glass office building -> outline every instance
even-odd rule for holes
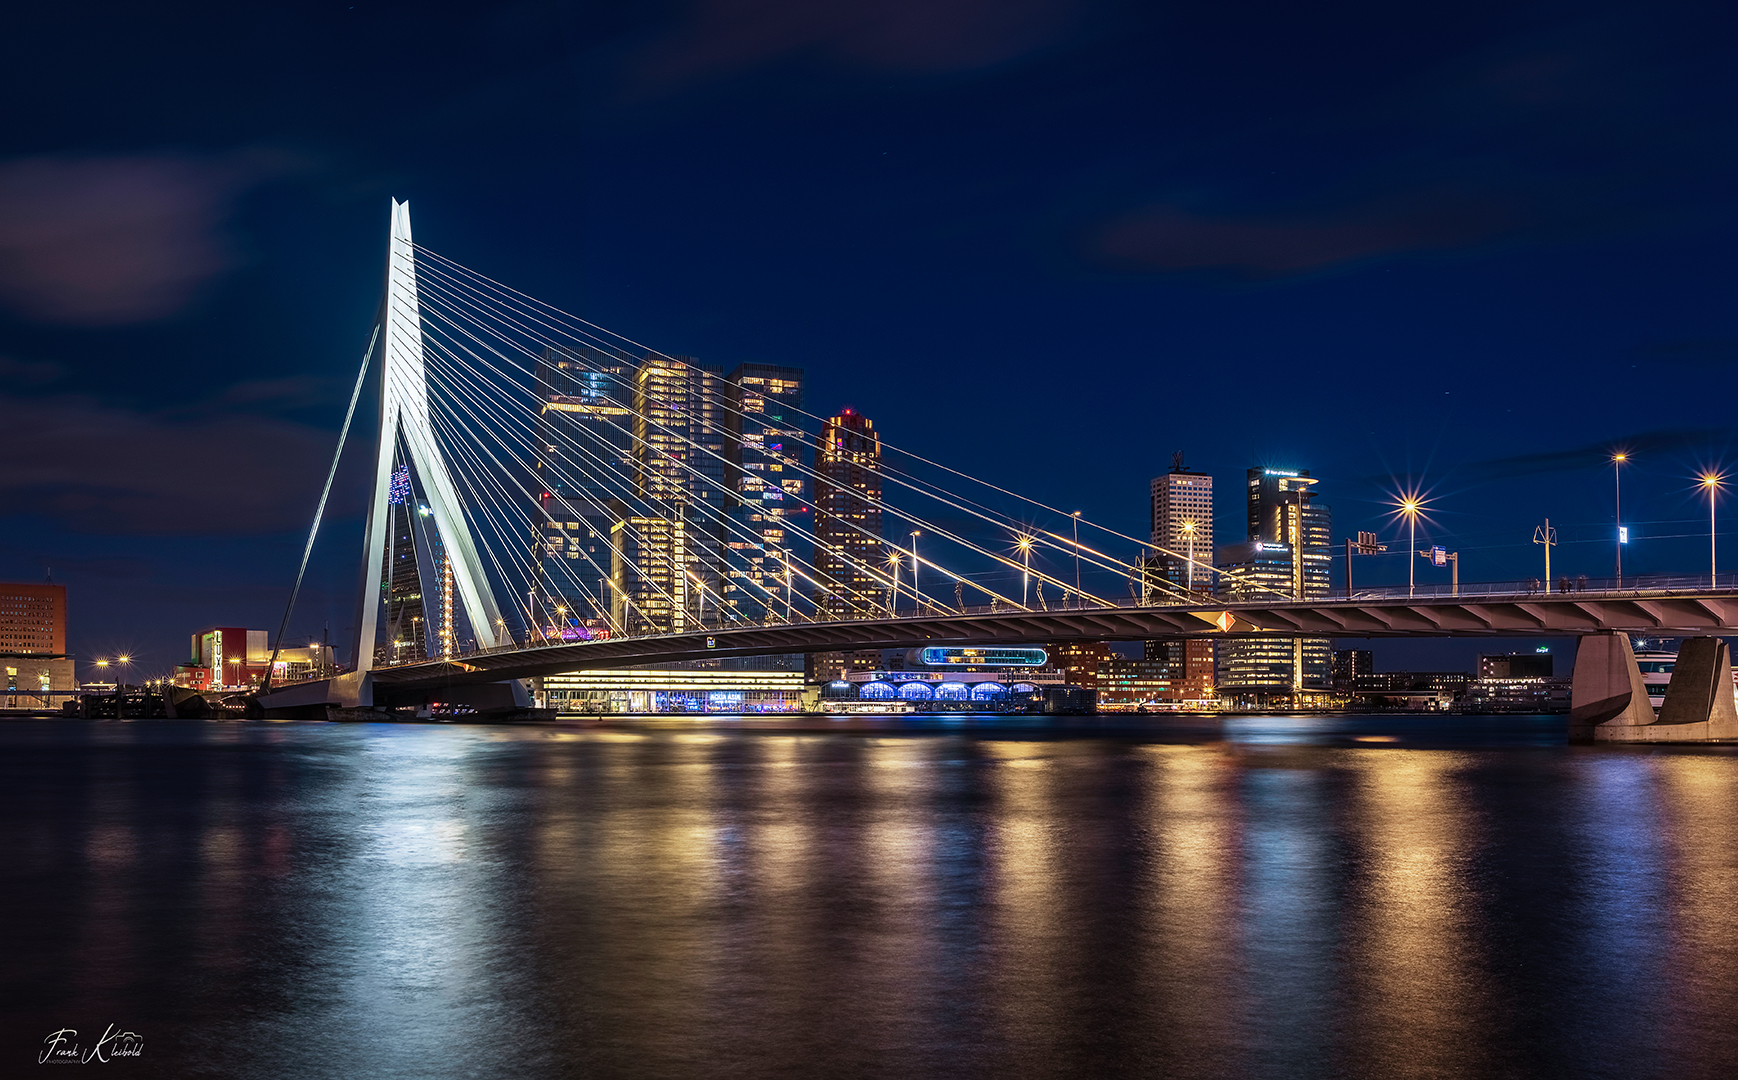
[[[810,563],[808,546],[801,537],[810,528],[805,467],[807,463],[802,418],[804,371],[799,368],[753,363],[739,364],[726,378],[730,395],[727,482],[730,493],[730,527],[722,540],[724,574],[721,589],[724,619],[756,621],[784,614],[808,589],[799,568]]]
[[[1219,547],[1215,554],[1220,598],[1230,601],[1267,602],[1329,596],[1331,556],[1331,510],[1315,500],[1314,481],[1306,470],[1248,469],[1246,484],[1247,521],[1251,534],[1244,543]],[[1330,638],[1263,637],[1219,641],[1215,676],[1220,696],[1235,704],[1260,705],[1279,697],[1296,703],[1307,692],[1326,693],[1332,686],[1332,650]]]

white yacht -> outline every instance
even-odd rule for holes
[[[1650,702],[1657,715],[1662,705],[1665,692],[1675,665],[1676,654],[1658,651],[1636,651],[1635,656],[1643,681],[1646,685]]]
[[[1661,651],[1645,651],[1648,643],[1645,639],[1635,642],[1635,657],[1644,683],[1647,687],[1650,702],[1657,716],[1663,703],[1665,692],[1675,665],[1676,653]],[[1734,702],[1738,706],[1738,669],[1734,670]]]

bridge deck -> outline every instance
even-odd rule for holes
[[[375,670],[374,681],[407,689],[557,674],[576,670],[633,667],[695,659],[925,646],[1144,640],[1173,637],[1311,636],[1316,637],[1501,637],[1578,635],[1614,631],[1653,636],[1738,634],[1738,589],[1679,589],[1574,593],[1487,593],[1421,597],[1367,596],[1294,602],[1079,608],[1046,611],[992,610],[831,622],[799,621],[587,642],[518,646],[464,655],[458,660],[430,661]]]

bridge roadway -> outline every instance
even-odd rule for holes
[[[1647,637],[1738,634],[1738,588],[1687,588],[1549,593],[1476,591],[1469,585],[1457,595],[1409,596],[1388,590],[1337,599],[1176,606],[1078,607],[1037,611],[984,609],[869,620],[778,623],[586,642],[517,646],[443,660],[374,669],[373,683],[392,694],[593,669],[636,667],[686,660],[863,649],[1132,640],[1178,637],[1310,636],[1315,637],[1491,637],[1566,636],[1618,631]]]

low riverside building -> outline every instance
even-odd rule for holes
[[[829,711],[850,712],[909,712],[954,711],[1079,713],[1094,711],[1094,691],[1072,684],[1059,669],[1025,667],[1004,670],[940,671],[883,671],[851,673],[818,687],[818,708]]]
[[[56,697],[76,690],[74,663],[66,651],[67,611],[65,586],[49,583],[0,583],[0,675],[4,676],[0,708],[42,708],[52,704]]]
[[[1187,670],[1180,676],[1172,662],[1152,659],[1115,659],[1099,662],[1096,674],[1097,704],[1099,712],[1145,712],[1218,711],[1218,696],[1210,680]]]
[[[793,713],[801,711],[805,693],[805,675],[801,656],[777,655],[729,660],[704,660],[634,669],[597,669],[543,677],[534,683],[538,707],[555,709],[558,714],[736,714]]]

